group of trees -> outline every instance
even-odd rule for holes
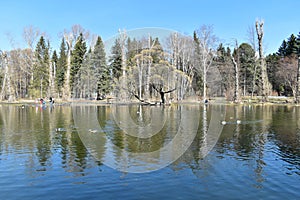
[[[46,40],[45,34],[39,32],[39,30],[32,27],[25,28],[23,35],[28,45],[28,48],[22,49],[15,49],[8,52],[1,51],[1,82],[2,86],[1,91],[1,100],[7,99],[11,101],[21,98],[36,98],[53,97],[66,99],[83,97],[90,98],[95,94],[98,99],[103,94],[109,93],[110,84],[108,81],[110,79],[108,66],[106,63],[106,58],[103,41],[100,36],[89,39],[89,32],[85,31],[80,25],[74,25],[71,31],[64,31],[62,38],[59,52],[52,50],[49,40]],[[94,45],[87,46],[87,40],[95,41]],[[36,39],[37,41],[35,47],[33,47]]]
[[[109,52],[105,52],[105,47],[101,37],[92,35],[79,25],[74,25],[70,31],[65,30],[61,35],[61,43],[59,51],[53,50],[50,43],[45,34],[32,27],[25,28],[23,35],[28,47],[24,49],[15,49],[7,52],[1,51],[1,67],[0,76],[1,90],[0,99],[12,101],[23,98],[36,98],[53,97],[68,100],[72,98],[102,99],[109,95],[123,101],[130,100],[134,98],[142,102],[149,102],[155,100],[165,101],[165,94],[168,94],[168,99],[181,101],[191,96],[200,96],[204,99],[214,96],[224,96],[231,100],[239,101],[242,96],[262,95],[264,100],[274,91],[281,95],[293,95],[297,100],[300,79],[299,77],[298,58],[300,35],[296,36],[292,34],[288,39],[284,40],[277,53],[271,54],[264,58],[263,53],[263,22],[257,21],[250,34],[252,39],[247,43],[238,44],[236,40],[233,51],[219,42],[213,32],[212,26],[204,26],[194,31],[193,37],[174,33],[170,34],[166,39],[154,38],[149,35],[139,38],[134,38],[127,36],[125,31],[119,34]]]
[[[273,88],[279,95],[294,96],[295,100],[298,101],[299,91],[300,87],[299,86],[300,80],[299,75],[300,65],[299,61],[300,57],[300,33],[296,37],[293,33],[287,40],[283,40],[282,44],[279,48],[277,53],[271,54],[266,57],[266,61],[271,84],[272,84]]]

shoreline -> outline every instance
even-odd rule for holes
[[[300,106],[300,104],[294,103],[294,98],[290,97],[278,98],[279,97],[271,98],[266,102],[261,102],[261,98],[257,97],[252,99],[248,98],[245,98],[238,102],[229,101],[221,97],[211,98],[208,103],[204,103],[203,101],[194,99],[179,101],[173,101],[167,105],[173,105],[196,104],[202,104],[215,105],[219,104],[236,106],[243,105],[283,105],[296,106]],[[103,100],[92,100],[80,99],[68,100],[70,101],[64,100],[59,99],[55,101],[55,106],[60,106],[83,105],[132,105],[155,106],[159,106],[161,105],[159,101],[154,101],[150,103],[146,103],[134,100],[126,102],[108,101],[107,99]],[[0,105],[31,105],[40,106],[40,103],[35,100],[26,99],[22,99],[17,101],[12,102],[6,101],[0,101]],[[50,105],[48,101],[46,101],[46,105]]]

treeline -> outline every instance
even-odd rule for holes
[[[160,101],[165,102],[166,100],[179,101],[192,97],[201,97],[205,99],[216,96],[224,96],[229,100],[240,101],[243,96],[263,96],[265,101],[269,95],[293,95],[297,101],[299,86],[299,67],[298,63],[300,36],[291,35],[288,39],[284,40],[277,52],[264,57],[262,48],[263,34],[263,22],[256,22],[252,32],[253,42],[239,44],[236,40],[233,51],[219,42],[211,26],[204,26],[194,31],[193,36],[188,36],[177,33],[172,33],[166,38],[162,39],[146,35],[140,38],[129,37],[125,32],[121,32],[107,53],[101,37],[93,35],[79,25],[74,25],[70,31],[65,30],[61,35],[61,42],[59,51],[53,50],[47,36],[33,27],[24,28],[23,36],[29,48],[7,51],[1,51],[0,94],[0,100],[14,101],[20,99],[31,99],[51,97],[67,100],[75,98],[102,100],[109,97],[124,101],[136,99],[142,102]]]

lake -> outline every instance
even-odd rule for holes
[[[164,106],[114,105],[85,105],[76,104],[68,106],[48,106],[43,107],[32,105],[19,106],[13,105],[0,105],[0,198],[5,200],[18,199],[26,200],[31,199],[194,199],[300,199],[300,107],[288,105],[180,105]]]

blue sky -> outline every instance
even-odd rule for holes
[[[118,33],[118,29],[124,29],[129,30],[146,27],[157,27],[175,30],[185,34],[192,35],[193,31],[204,25],[213,25],[214,29],[214,33],[219,39],[225,43],[229,43],[236,39],[239,43],[248,42],[247,35],[247,31],[249,27],[254,25],[256,19],[263,19],[265,23],[264,29],[265,33],[264,38],[265,53],[273,53],[277,51],[283,40],[288,38],[293,33],[297,35],[300,31],[300,0],[209,0],[186,0],[182,1],[156,0],[145,1],[141,0],[111,0],[107,1],[97,0],[74,1],[64,0],[44,0],[40,1],[36,0],[0,0],[0,49],[7,50],[14,48],[24,48],[25,46],[22,36],[24,27],[32,25],[47,33],[50,37],[50,41],[54,49],[58,49],[58,45],[61,40],[57,35],[65,29],[69,29],[75,24],[79,24],[84,28],[92,33],[100,35],[104,41]],[[14,40],[13,46],[8,40],[7,33],[11,35]]]

